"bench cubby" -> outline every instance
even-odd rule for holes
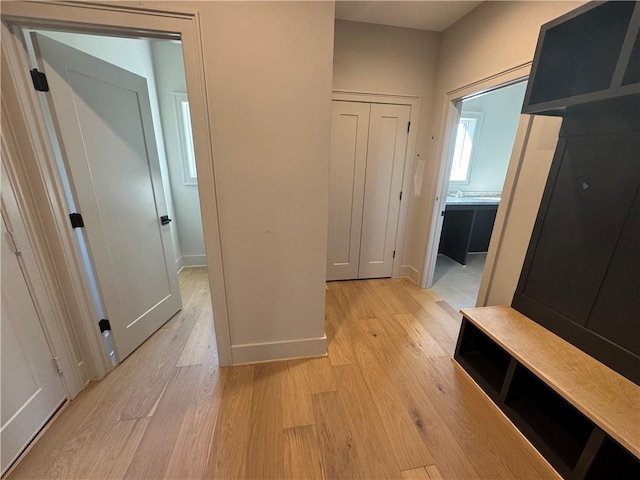
[[[463,319],[454,357],[457,362],[524,436],[562,477],[574,480],[610,478],[640,478],[640,387],[509,306],[466,309],[462,310]]]

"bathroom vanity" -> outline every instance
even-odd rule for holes
[[[493,228],[500,199],[499,197],[454,197],[448,196],[444,213],[444,218],[438,253],[442,253],[460,264],[466,265],[468,252],[487,252]]]

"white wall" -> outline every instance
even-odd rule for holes
[[[416,143],[414,171],[405,173],[413,176],[426,152],[429,144],[429,117],[432,107],[432,96],[435,80],[440,34],[421,30],[338,20],[335,23],[335,34],[333,88],[337,90],[347,90],[379,93],[412,95],[419,96],[421,101]],[[415,216],[417,212],[410,203],[407,224],[415,224],[421,220]],[[408,235],[405,239],[404,248],[412,251],[416,249],[414,236]],[[404,273],[417,281],[418,269],[403,268]],[[412,263],[406,261],[403,254],[403,265]]]
[[[480,129],[476,134],[476,140],[474,144],[469,182],[449,182],[449,192],[461,191],[466,192],[500,192],[503,186],[518,124],[526,87],[526,82],[521,82],[462,102],[461,116],[470,112],[482,114]]]
[[[167,204],[167,212],[171,219],[175,219],[176,213],[174,207],[165,152],[165,146],[160,118],[160,111],[156,89],[156,83],[151,52],[150,41],[145,39],[133,39],[63,32],[43,31],[36,31],[60,42],[146,78],[149,92],[151,110],[165,196]],[[172,242],[176,258],[181,257],[181,251],[177,228],[170,224]]]
[[[210,116],[216,186],[233,362],[264,360],[284,355],[295,356],[317,355],[325,352],[324,325],[328,209],[328,178],[333,49],[334,4],[329,2],[142,2],[146,6],[166,10],[188,10],[197,12],[202,30],[203,63]]]
[[[180,43],[163,40],[155,41],[151,40],[151,47],[158,100],[161,116],[162,128],[175,214],[175,224],[178,234],[181,256],[176,259],[178,269],[183,265],[206,265],[206,258],[201,216],[197,185],[184,185],[184,170],[180,142],[178,119],[173,94],[174,92],[183,93],[187,91],[182,51],[182,47]]]
[[[429,137],[434,139],[428,143],[422,194],[411,198],[412,208],[416,211],[407,227],[407,240],[405,244],[405,261],[418,269],[422,275],[428,242],[429,229],[432,221],[443,142],[442,122],[446,93],[532,61],[541,25],[585,3],[556,1],[542,2],[531,1],[526,2],[484,2],[444,32],[442,36],[433,106],[428,115],[430,132]],[[513,246],[508,242],[502,245],[502,251],[507,251]],[[521,177],[520,182],[527,182],[527,177]],[[524,221],[522,228],[530,228]]]

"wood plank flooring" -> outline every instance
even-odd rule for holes
[[[218,367],[205,269],[191,268],[180,273],[185,308],[104,379],[87,387],[62,413],[9,476],[10,480],[44,478],[50,479],[119,478],[155,479],[240,478],[263,479],[373,479],[377,478],[420,479],[457,478],[471,479],[558,478],[555,474],[457,365],[451,359],[460,323],[459,315],[431,291],[420,290],[408,280],[373,280],[329,283],[327,289],[326,329],[328,340],[328,357],[223,368]]]

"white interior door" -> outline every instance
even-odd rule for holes
[[[2,474],[6,470],[65,400],[66,395],[52,355],[47,342],[24,275],[3,217],[0,221],[1,227],[1,274],[1,346],[0,398],[1,408],[1,464]]]
[[[408,130],[411,108],[407,105],[372,104],[370,118],[361,242],[358,278],[392,277],[394,253],[398,224],[403,174],[408,138]]]
[[[357,278],[360,252],[360,245],[365,176],[370,105],[366,103],[332,101],[329,210],[327,274],[327,280],[340,280]]]
[[[78,209],[84,218],[86,238],[98,284],[120,360],[127,356],[181,308],[181,303],[169,226],[161,224],[160,217],[166,215],[166,207],[154,134],[146,79],[36,33],[32,37],[40,69],[46,73],[50,89],[47,95],[59,142]]]

